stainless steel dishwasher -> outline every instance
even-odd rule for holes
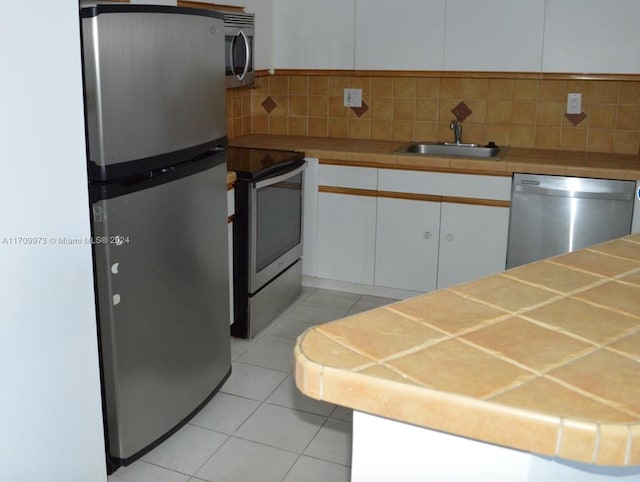
[[[568,252],[629,234],[631,229],[636,182],[626,181],[542,175],[521,174],[515,173],[513,180],[506,267],[510,268],[538,260]]]

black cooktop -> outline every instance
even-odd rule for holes
[[[304,152],[262,149],[233,147],[228,147],[228,170],[236,172],[238,179],[254,180],[274,175],[283,170],[290,170],[304,163]]]

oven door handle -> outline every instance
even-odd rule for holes
[[[276,184],[283,181],[295,176],[303,172],[306,167],[306,161],[304,164],[297,168],[284,174],[266,179],[254,183],[254,188],[259,189]]]

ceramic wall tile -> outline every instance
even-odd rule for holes
[[[259,77],[255,88],[227,89],[227,112],[228,134],[231,138],[260,133],[299,135],[339,138],[450,141],[451,135],[448,125],[453,116],[451,111],[460,101],[468,105],[473,113],[464,123],[463,141],[485,143],[491,140],[515,147],[629,154],[638,154],[640,147],[640,82],[622,81],[523,79],[514,74],[514,78],[437,77],[334,75],[279,75]],[[379,123],[364,126],[346,124],[338,119],[358,117],[343,104],[343,90],[348,87],[362,89],[363,100],[367,106],[365,115],[372,119],[388,121],[383,126]],[[583,96],[583,117],[579,124],[573,125],[565,118],[566,94],[579,91]],[[299,119],[293,123],[281,121],[265,122],[262,102],[268,97],[274,99],[278,106],[267,113],[268,117],[309,117],[306,125]],[[425,129],[423,122],[435,123],[440,127]],[[324,117],[328,118],[328,126],[316,119]]]

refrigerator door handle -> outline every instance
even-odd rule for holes
[[[206,150],[205,153],[214,154],[221,153],[219,152],[224,152],[226,148],[225,147],[221,145],[218,145],[214,147]]]
[[[180,163],[167,167],[160,168],[149,171],[149,177],[153,177],[167,173],[177,171],[190,165],[194,163],[215,155],[222,153],[226,150],[224,146],[215,146],[215,147],[206,149],[205,151],[192,158]]]

